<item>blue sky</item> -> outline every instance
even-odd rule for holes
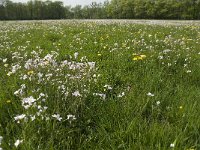
[[[93,2],[99,2],[97,3],[102,2],[102,3],[106,0],[57,0],[59,1],[63,1],[64,3],[64,5],[69,5],[74,6],[79,4],[82,5],[87,5],[92,3]],[[26,2],[30,0],[12,0],[10,1],[17,2]],[[53,0],[51,1],[56,1],[54,0]]]

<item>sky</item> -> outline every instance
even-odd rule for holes
[[[69,5],[73,6],[80,5],[88,5],[92,3],[93,2],[98,2],[96,3],[102,2],[102,3],[106,0],[58,0],[56,1],[61,1],[65,4],[63,5]],[[10,1],[17,2],[26,2],[30,0],[12,0]],[[51,0],[54,1],[56,0]]]

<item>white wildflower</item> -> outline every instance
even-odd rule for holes
[[[80,53],[76,52],[74,54],[74,58],[77,59],[77,58],[79,54]]]
[[[33,103],[37,100],[35,99],[31,96],[30,97],[24,98],[22,101],[22,106],[26,109],[27,109],[33,105]]]
[[[106,85],[103,87],[109,90],[113,90],[112,89],[111,85]]]
[[[161,56],[158,56],[159,59],[163,59],[165,57]]]
[[[3,63],[7,62],[7,58],[5,58],[4,60],[3,58]]]
[[[94,96],[100,96],[104,101],[106,98],[106,94],[97,93],[93,93]]]
[[[71,94],[76,97],[78,97],[82,95],[78,92],[80,91],[75,91],[75,92]]]
[[[60,114],[56,114],[52,115],[52,117],[57,119],[59,121],[63,120],[62,119],[62,117],[60,117]]]
[[[173,50],[167,49],[163,50],[163,54],[164,52],[165,54],[172,51]]]
[[[125,96],[125,92],[123,92],[116,97],[120,98],[122,97]]]
[[[159,100],[158,102],[157,100],[156,105],[159,106],[161,102]]]
[[[173,144],[172,142],[170,145],[171,148],[174,148],[175,146],[174,142]]]
[[[69,114],[68,116],[67,114],[67,120],[76,120],[76,119],[75,115],[73,115]]]
[[[26,115],[24,114],[20,114],[22,115],[18,115],[14,117],[14,120],[17,121],[18,124],[20,120],[25,119]]]
[[[20,144],[24,141],[22,140],[16,140],[15,144],[14,142],[15,147],[18,147],[19,145]]]
[[[153,94],[149,92],[148,94],[147,92],[147,96],[154,97],[154,94]]]
[[[95,62],[88,62],[88,64],[91,70],[95,68]]]

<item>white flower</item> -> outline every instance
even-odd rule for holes
[[[78,97],[82,95],[78,92],[80,91],[75,91],[75,92],[71,94],[76,97]]]
[[[60,117],[60,114],[56,114],[52,115],[52,117],[57,119],[59,121],[63,120],[62,119],[62,117]]]
[[[79,54],[80,53],[76,52],[74,54],[74,58],[77,59],[77,58]]]
[[[22,101],[22,106],[26,109],[27,109],[33,105],[33,103],[37,100],[35,99],[31,96],[27,98],[24,98]]]
[[[31,121],[33,121],[37,118],[36,117],[35,115],[31,116],[30,115]]]
[[[172,51],[173,50],[167,49],[163,50],[163,54],[164,52],[165,54]]]
[[[17,96],[19,95],[22,96],[23,95],[23,91],[26,87],[26,85],[24,84],[22,84],[20,89],[14,92],[14,95],[18,95]]]
[[[29,76],[25,75],[21,78],[24,80],[26,80],[28,77]]]
[[[106,97],[106,94],[97,93],[93,93],[94,96],[100,96],[104,101]]]
[[[18,64],[17,64],[13,66],[12,67],[12,71],[10,72],[15,73],[17,73],[15,72],[21,68],[22,67]]]
[[[185,71],[188,73],[189,73],[193,72],[190,70]]]
[[[170,145],[171,148],[174,148],[175,146],[174,142],[173,144],[172,142]]]
[[[12,73],[13,72],[9,72],[8,71],[7,76],[10,76]]]
[[[20,144],[24,141],[22,140],[16,140],[15,144],[14,142],[15,147],[18,147],[19,145]]]
[[[109,89],[107,90],[112,90],[112,89],[111,85],[106,85],[103,87]]]
[[[95,62],[88,62],[88,64],[91,70],[95,68]]]
[[[24,114],[20,114],[22,115],[18,115],[14,117],[14,120],[18,122],[17,123],[19,123],[19,121],[25,118],[27,116]]]
[[[122,97],[125,96],[125,92],[123,92],[116,97],[120,98]]]
[[[4,63],[8,60],[7,59],[8,58],[3,59],[3,63]]]
[[[73,115],[69,114],[68,116],[67,114],[67,120],[75,120],[76,119],[75,115]]]
[[[155,95],[149,92],[148,94],[147,92],[147,96],[153,97]]]
[[[165,57],[161,56],[158,56],[159,59],[163,59]]]
[[[158,101],[157,100],[156,105],[160,105],[160,103],[162,102]]]

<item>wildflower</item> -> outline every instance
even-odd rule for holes
[[[147,92],[147,96],[154,97],[154,94],[153,94],[149,92],[148,94]]]
[[[24,80],[25,80],[29,77],[26,75],[27,74],[23,75],[24,76],[20,78]]]
[[[30,116],[32,122],[33,121],[34,121],[36,117],[35,118],[35,114],[34,116]]]
[[[123,92],[116,97],[120,98],[122,97],[125,96],[125,92]]]
[[[16,140],[15,144],[14,142],[15,147],[18,147],[19,145],[20,144],[24,141],[22,140]]]
[[[16,115],[18,116],[14,117],[14,120],[18,122],[17,123],[19,123],[19,121],[25,118],[27,116],[24,114],[20,114],[22,115]]]
[[[95,68],[95,62],[88,62],[88,64],[91,70]]]
[[[22,106],[26,109],[27,109],[33,105],[33,103],[37,100],[35,99],[31,96],[27,98],[24,98],[22,101]]]
[[[98,52],[98,56],[101,57],[103,55],[99,53]]]
[[[179,109],[183,109],[183,106],[180,106]]]
[[[160,101],[157,101],[156,104],[158,107],[160,105]]]
[[[185,71],[188,73],[189,73],[193,72],[190,70]]]
[[[146,58],[146,55],[141,55],[133,54],[134,57],[133,58],[134,61],[142,60]]]
[[[73,115],[69,114],[68,116],[67,114],[67,120],[75,120],[76,119],[75,115]]]
[[[31,70],[26,73],[29,75],[31,75],[35,73],[33,72],[35,71]]]
[[[93,93],[94,96],[100,96],[104,101],[106,97],[106,94],[97,93]]]
[[[162,51],[164,52],[162,53],[166,53],[165,54],[169,52],[171,52],[171,50],[170,49],[166,49]]]
[[[172,142],[170,145],[171,148],[174,148],[175,146],[174,142],[173,144]]]
[[[77,59],[77,58],[79,54],[80,53],[76,52],[74,54],[74,58]]]
[[[103,87],[109,90],[113,90],[112,89],[111,85],[106,85]]]
[[[8,71],[7,76],[10,76],[12,73],[13,72],[9,72]]]
[[[4,67],[8,67],[8,64],[4,64]]]
[[[56,114],[52,115],[52,117],[57,119],[59,121],[63,120],[62,119],[62,117],[60,117],[60,114]]]
[[[165,57],[161,56],[158,56],[159,59],[163,59]]]
[[[5,58],[4,60],[3,58],[3,63],[7,62],[7,58]]]
[[[75,92],[71,94],[76,97],[78,97],[82,95],[78,92],[80,91],[75,91]]]

